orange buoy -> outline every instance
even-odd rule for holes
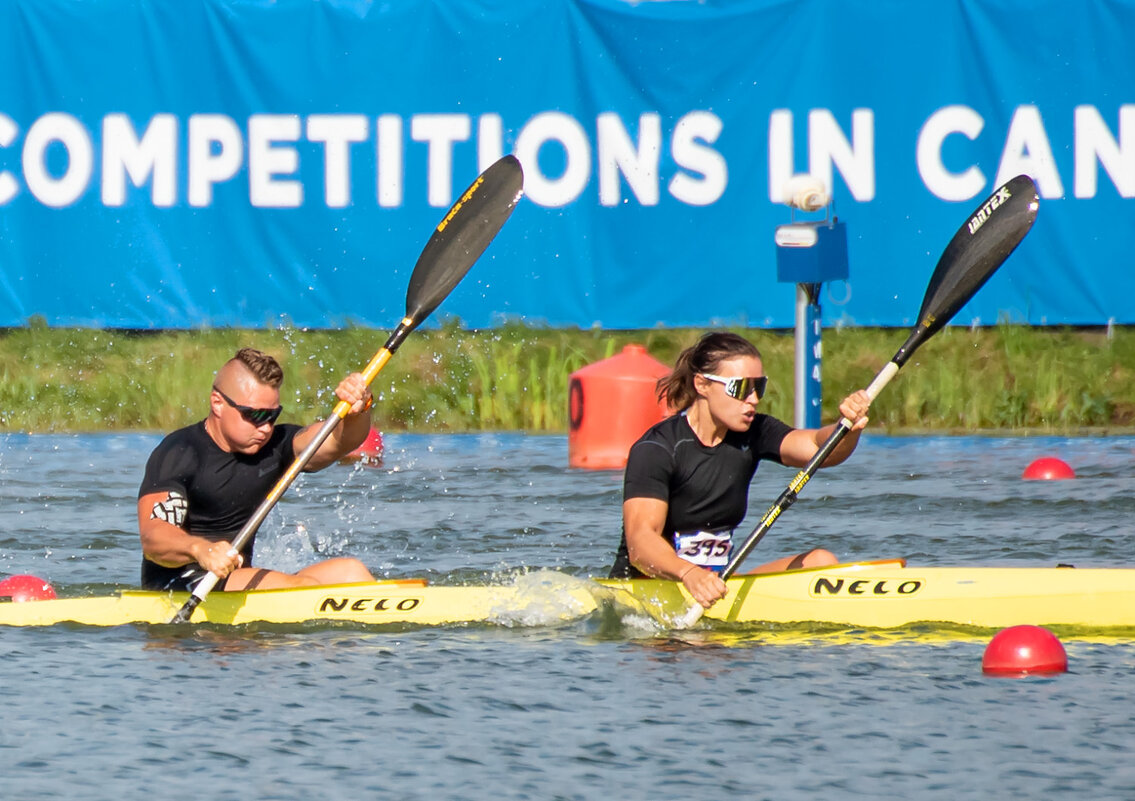
[[[1061,641],[1050,630],[1034,625],[1020,625],[1006,628],[993,637],[983,655],[982,666],[985,673],[1003,675],[1020,675],[1032,673],[1061,673],[1067,671],[1067,656]]]
[[[1027,466],[1022,475],[1022,479],[1033,480],[1051,480],[1070,479],[1075,477],[1075,472],[1070,466],[1059,458],[1051,457],[1042,457],[1035,460]]]
[[[9,597],[16,602],[56,599],[56,594],[51,584],[41,578],[31,575],[21,574],[11,576],[0,582],[0,598]]]
[[[365,441],[357,448],[345,457],[344,461],[361,461],[364,465],[373,466],[381,465],[384,448],[382,436],[379,430],[372,426]]]
[[[630,447],[649,427],[662,420],[670,413],[666,404],[658,399],[656,388],[658,379],[669,374],[670,368],[651,356],[643,345],[631,344],[625,346],[621,353],[579,369],[571,374],[569,388],[569,467],[599,469],[622,469],[625,465]]]

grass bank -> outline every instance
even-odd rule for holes
[[[56,329],[36,325],[0,332],[0,431],[168,430],[204,417],[208,388],[217,367],[239,347],[249,345],[275,354],[285,367],[284,421],[307,422],[333,408],[332,389],[344,373],[363,367],[388,336],[386,331],[227,330],[156,332]],[[1093,330],[1039,329],[1008,325],[983,329],[947,328],[924,345],[875,402],[874,423],[889,432],[1002,430],[1059,433],[1130,431],[1135,427],[1135,329]],[[454,325],[412,334],[374,382],[380,403],[376,420],[382,431],[447,431],[510,430],[563,433],[567,428],[567,389],[570,372],[620,351],[625,344],[640,343],[666,365],[702,331],[663,329],[629,332],[511,327],[471,332]],[[843,329],[824,331],[824,420],[834,419],[836,403],[850,390],[865,386],[905,339],[906,329]],[[771,382],[762,410],[792,422],[794,340],[790,332],[735,329],[759,344]]]

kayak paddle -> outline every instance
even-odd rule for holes
[[[486,169],[460,197],[440,222],[420,255],[410,278],[407,294],[405,316],[383,346],[365,367],[362,374],[369,386],[407,336],[434,311],[468,272],[509,218],[522,194],[523,174],[519,161],[509,154]],[[273,507],[350,409],[350,404],[340,400],[315,437],[297,457],[233,540],[233,549],[239,552],[256,531]],[[189,598],[172,619],[172,623],[188,622],[197,607],[220,580],[211,571],[197,584]]]
[[[940,258],[928,285],[916,325],[902,346],[865,389],[872,401],[919,347],[945,325],[975,294],[1008,257],[1031,229],[1039,207],[1039,199],[1034,182],[1027,176],[1021,174],[1000,187],[975,210],[954,236]],[[841,417],[836,429],[768,510],[722,571],[722,580],[731,576],[785,510],[795,502],[798,494],[853,426],[853,421]],[[677,622],[678,628],[688,628],[696,622],[706,610],[695,602]]]

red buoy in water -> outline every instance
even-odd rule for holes
[[[1054,457],[1041,457],[1029,464],[1021,477],[1030,480],[1049,480],[1070,479],[1075,477],[1075,472],[1066,462]]]
[[[0,598],[10,597],[12,601],[19,602],[54,599],[56,595],[52,585],[43,579],[30,575],[22,574],[8,577],[0,582]]]
[[[982,666],[985,673],[1001,675],[1020,675],[1034,673],[1061,673],[1067,671],[1067,656],[1061,641],[1050,630],[1034,625],[1018,625],[1001,630],[989,643],[983,655]]]
[[[384,448],[382,436],[378,429],[372,426],[365,441],[347,456],[345,460],[360,461],[365,465],[374,466],[381,464]]]
[[[569,467],[593,469],[622,469],[625,465],[630,447],[648,428],[666,418],[669,413],[666,403],[657,398],[656,386],[658,379],[669,374],[670,368],[653,358],[641,344],[627,344],[620,353],[579,369],[570,375],[568,454]]]

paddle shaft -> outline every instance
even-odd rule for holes
[[[740,547],[722,571],[721,578],[725,580],[734,574],[740,565],[766,534],[779,516],[797,500],[798,494],[851,430],[855,422],[845,417],[840,419],[835,429],[806,465],[797,474],[764,515],[758,525]],[[892,360],[880,371],[865,390],[872,402],[899,370],[902,365]]]

